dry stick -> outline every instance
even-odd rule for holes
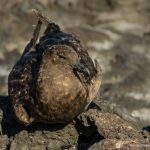
[[[32,11],[34,12],[38,19],[38,22],[34,30],[32,39],[31,39],[29,44],[27,45],[24,52],[22,56],[24,56],[24,54],[30,51],[30,52],[35,51],[35,47],[39,36],[42,24],[43,23],[45,23],[47,25],[51,23],[52,23],[49,19],[42,14],[39,10],[33,9]]]
[[[34,30],[32,39],[30,41],[25,48],[24,53],[23,51],[22,58],[26,53],[30,52],[35,51],[35,47],[37,42],[41,27],[42,23],[40,20],[39,20]]]
[[[39,36],[42,23],[40,20],[39,20],[37,24],[35,30],[34,28],[33,37],[31,41],[32,45],[32,48],[31,48],[33,51],[33,47],[34,49]]]
[[[52,22],[39,11],[39,10],[34,9],[31,11],[33,11],[39,20],[33,33],[33,38],[31,40],[31,47],[29,51],[34,51],[35,50],[35,46],[39,36],[41,28],[42,23],[48,24]]]
[[[46,24],[52,23],[52,21],[51,21],[46,17],[41,13],[43,12],[38,11],[40,10],[34,9],[32,10],[40,21]]]

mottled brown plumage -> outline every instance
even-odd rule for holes
[[[13,68],[9,75],[8,87],[9,89],[9,96],[11,100],[13,109],[16,117],[21,123],[27,125],[33,122],[58,123],[66,123],[72,120],[83,111],[86,110],[85,109],[95,97],[99,89],[101,82],[101,72],[97,62],[93,63],[87,52],[81,45],[79,40],[74,36],[70,34],[64,33],[55,23],[51,22],[40,13],[36,11],[39,20],[36,27],[34,32],[33,37],[30,42],[26,47],[22,56]],[[47,27],[43,35],[40,39],[38,43],[37,42],[38,37],[42,23],[46,23]]]

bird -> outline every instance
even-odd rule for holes
[[[61,124],[70,122],[81,113],[87,109],[87,108],[96,96],[100,88],[102,80],[101,69],[99,65],[97,60],[92,60],[87,51],[82,45],[79,39],[73,34],[67,33],[61,30],[61,28],[55,23],[50,20],[46,17],[38,10],[33,10],[38,19],[37,24],[34,30],[32,38],[25,48],[23,53],[20,59],[16,63],[12,69],[9,75],[8,80],[8,88],[9,98],[11,102],[12,109],[14,113],[15,118],[21,123],[27,126],[34,122],[40,122],[50,124]],[[39,39],[39,36],[42,24],[46,24],[46,28],[42,36]]]

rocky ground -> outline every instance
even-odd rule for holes
[[[1,114],[0,112],[1,122],[0,149],[9,150],[87,150],[85,149],[94,150],[110,150],[114,149],[128,150],[126,149],[135,150],[148,150],[150,145],[149,138],[150,136],[148,132],[140,129],[139,127],[132,124],[126,121],[117,115],[111,112],[109,112],[104,109],[100,109],[93,103],[89,109],[85,112],[80,115],[72,122],[68,124],[62,125],[49,125],[37,123],[26,127],[19,124],[15,120],[13,114],[11,110],[10,103],[8,97],[0,97],[0,104]]]
[[[149,149],[149,144],[150,118],[148,114],[150,113],[150,81],[149,77],[150,73],[150,29],[149,25],[150,21],[150,5],[149,0],[128,0],[124,1],[116,0],[38,0],[31,1],[13,0],[0,0],[0,14],[1,18],[0,29],[0,110],[0,116],[2,123],[2,134],[0,137],[0,143],[3,149],[32,149],[89,149],[93,150],[98,149],[140,149],[145,148]],[[81,40],[83,44],[88,50],[93,59],[97,58],[102,68],[103,74],[103,84],[100,91],[100,95],[95,101],[100,106],[101,110],[92,107],[88,112],[82,114],[73,123],[63,126],[54,127],[40,124],[25,128],[16,123],[11,112],[7,95],[7,78],[11,69],[20,56],[26,44],[30,39],[36,22],[36,18],[31,11],[32,8],[37,8],[45,12],[50,19],[58,23],[65,31],[76,34]]]

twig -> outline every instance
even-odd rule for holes
[[[47,24],[52,23],[49,19],[42,14],[43,13],[36,9],[31,10],[34,12],[37,17],[42,23],[46,23]]]

